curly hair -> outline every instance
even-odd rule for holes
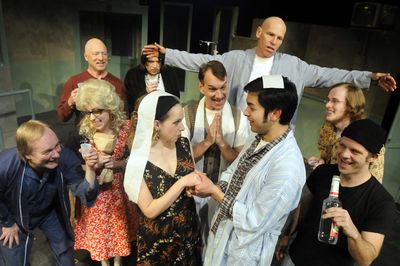
[[[124,110],[124,104],[120,97],[116,92],[114,86],[108,82],[103,80],[89,79],[82,84],[79,89],[76,98],[76,108],[81,111],[85,111],[88,107],[106,110],[110,112],[111,128],[117,135],[127,119]],[[79,133],[92,140],[96,131],[95,127],[89,116],[85,116],[80,123],[80,129]]]

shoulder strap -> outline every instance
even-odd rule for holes
[[[193,137],[194,132],[195,116],[197,111],[198,103],[199,102],[194,101],[190,101],[184,107],[185,120],[190,132],[190,139],[194,138]]]

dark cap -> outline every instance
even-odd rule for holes
[[[380,126],[372,121],[368,119],[360,119],[362,120],[357,120],[353,122],[348,126],[344,130],[341,135],[343,137],[347,137],[357,142],[366,148],[370,152],[374,154],[378,154],[384,144],[386,135],[386,131]]]

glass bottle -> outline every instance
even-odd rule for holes
[[[339,233],[339,229],[332,219],[324,219],[321,217],[320,222],[318,234],[318,240],[322,242],[334,245],[336,244],[338,239]],[[328,197],[323,201],[321,216],[323,215],[326,209],[333,207],[341,207],[342,205],[338,198],[339,194],[339,189],[340,179],[338,175],[334,175],[332,179],[330,192]]]

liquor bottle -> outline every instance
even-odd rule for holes
[[[321,217],[319,226],[318,239],[319,241],[330,244],[335,245],[337,242],[339,234],[339,229],[332,219],[324,219]],[[338,198],[339,194],[339,188],[340,178],[335,174],[332,179],[330,192],[328,197],[323,202],[322,208],[321,215],[322,216],[325,212],[326,209],[333,207],[341,207],[342,205]]]

